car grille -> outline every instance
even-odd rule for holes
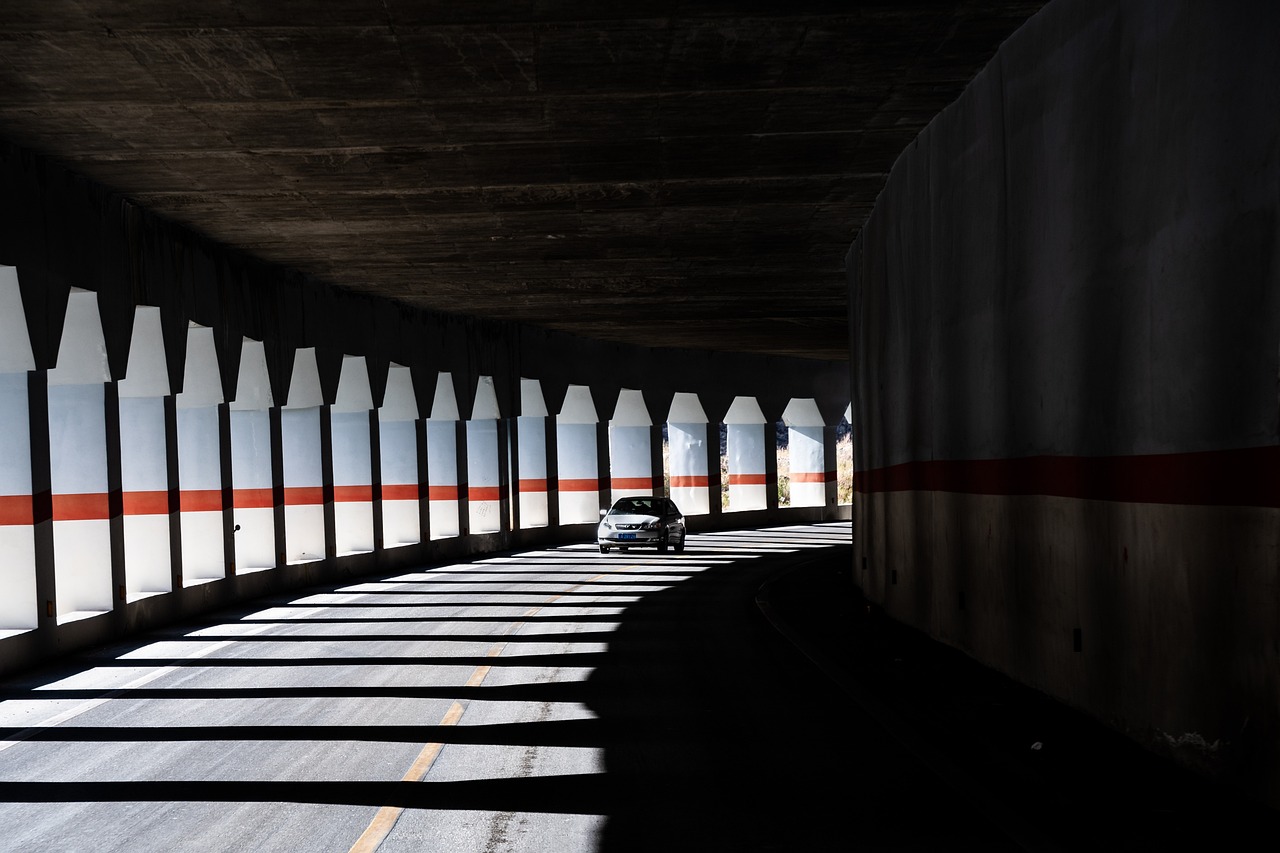
[[[642,524],[636,524],[618,524],[614,526],[620,530],[638,530],[642,528]]]

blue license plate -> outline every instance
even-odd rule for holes
[[[622,540],[633,540],[636,538],[636,534],[632,533],[623,533],[618,536]]]

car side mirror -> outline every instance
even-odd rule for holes
[[[609,510],[605,509],[601,509],[599,514],[602,518],[608,514]]]

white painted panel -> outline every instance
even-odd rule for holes
[[[134,601],[152,594],[169,592],[172,588],[169,517],[165,515],[133,515],[124,517],[123,524],[126,568],[126,597],[128,601]]]
[[[108,519],[54,521],[53,528],[55,563],[54,571],[58,621],[65,622],[111,610],[113,603],[110,558],[110,532]]]
[[[419,505],[418,501],[400,500],[384,500],[382,506],[384,547],[388,548],[417,543],[421,540]]]
[[[283,465],[284,483],[286,488],[309,487],[318,487],[322,485],[323,477],[320,435],[320,408],[313,408],[287,409],[281,411]]]
[[[429,503],[430,539],[436,539],[456,537],[460,534],[458,500],[431,500]]]
[[[268,489],[272,487],[272,466],[270,424],[270,414],[265,410],[232,410],[230,414],[232,469],[232,481],[235,489]]]
[[[650,426],[652,422],[641,391],[630,389],[621,389],[613,417],[609,424],[614,427],[627,427]]]
[[[340,556],[348,554],[369,552],[374,549],[372,503],[368,501],[344,501],[335,503],[334,509],[335,517],[335,551]]]
[[[52,386],[48,388],[52,490],[54,494],[94,494],[107,492],[107,475],[104,400],[104,386],[100,384]]]
[[[612,479],[631,478],[651,478],[651,453],[650,446],[651,430],[649,426],[612,426],[609,430],[610,452],[610,474]]]
[[[219,511],[185,511],[180,514],[182,546],[181,550],[183,562],[182,573],[184,585],[190,585],[225,577],[223,534],[223,514]]]
[[[824,473],[825,465],[823,442],[824,429],[820,424],[810,426],[792,426],[789,431],[788,452],[791,480],[789,488],[791,506],[823,506],[826,501],[826,485],[821,482],[804,483],[796,482],[795,475],[805,473],[815,474]]]
[[[556,423],[559,479],[596,479],[598,466],[596,442],[597,426],[593,423]]]
[[[599,521],[599,497],[597,491],[581,492],[568,492],[560,491],[559,496],[559,511],[561,524],[575,524]]]
[[[5,437],[4,452],[0,454],[0,495],[31,495],[31,457],[28,385],[27,374],[0,374],[0,430]]]
[[[467,437],[467,450],[468,482],[471,487],[497,487],[499,483],[499,473],[497,437],[497,420],[471,420],[466,423]]]
[[[138,397],[119,399],[121,446],[121,469],[122,487],[124,491],[168,491],[167,445],[165,427],[164,400],[160,398]]]
[[[470,532],[474,534],[491,533],[499,532],[501,528],[501,506],[499,501],[493,500],[469,500],[468,505]]]
[[[356,412],[331,412],[331,435],[333,459],[333,475],[335,485],[369,485],[372,481],[369,409]]]
[[[180,408],[177,412],[177,425],[179,476],[180,487],[184,491],[221,489],[221,452],[218,411],[216,407],[208,406],[196,408]]]
[[[545,480],[547,476],[546,437],[546,417],[519,417],[517,424],[517,441],[519,452],[519,476],[523,479],[538,479]]]
[[[418,468],[416,423],[412,421],[381,421],[379,425],[379,433],[381,480],[383,484],[418,484]]]
[[[0,637],[13,633],[34,629],[37,625],[39,606],[36,596],[34,533],[33,527],[29,525],[0,525],[0,591]]]
[[[274,510],[269,507],[246,507],[234,509],[234,519],[239,528],[234,534],[236,571],[240,573],[272,568],[277,564],[275,549],[275,527]]]
[[[162,398],[170,393],[170,388],[159,307],[137,306],[135,312],[126,375],[118,384],[119,398],[148,397]]]
[[[541,528],[549,525],[549,509],[548,494],[544,491],[537,492],[521,492],[519,496],[521,528]]]
[[[455,421],[428,421],[427,427],[428,476],[430,486],[456,486],[458,481],[457,462],[457,442]]]
[[[324,515],[322,505],[285,506],[286,542],[286,562],[291,563],[309,562],[323,559],[325,554]]]

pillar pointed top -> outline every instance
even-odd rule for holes
[[[428,419],[432,421],[458,421],[460,417],[453,383],[451,374],[447,372],[439,372],[430,414]]]
[[[242,343],[239,369],[236,390],[236,399],[230,403],[230,409],[240,411],[265,411],[273,406],[273,398],[263,342],[245,338]]]
[[[68,301],[56,366],[48,375],[49,385],[81,385],[107,382],[111,379],[96,293],[78,288],[72,288]]]
[[[160,308],[152,306],[136,306],[126,374],[117,385],[120,397],[162,397],[171,393],[161,323]]]
[[[29,336],[16,268],[11,266],[0,266],[0,373],[19,373],[35,369],[35,362]]]

